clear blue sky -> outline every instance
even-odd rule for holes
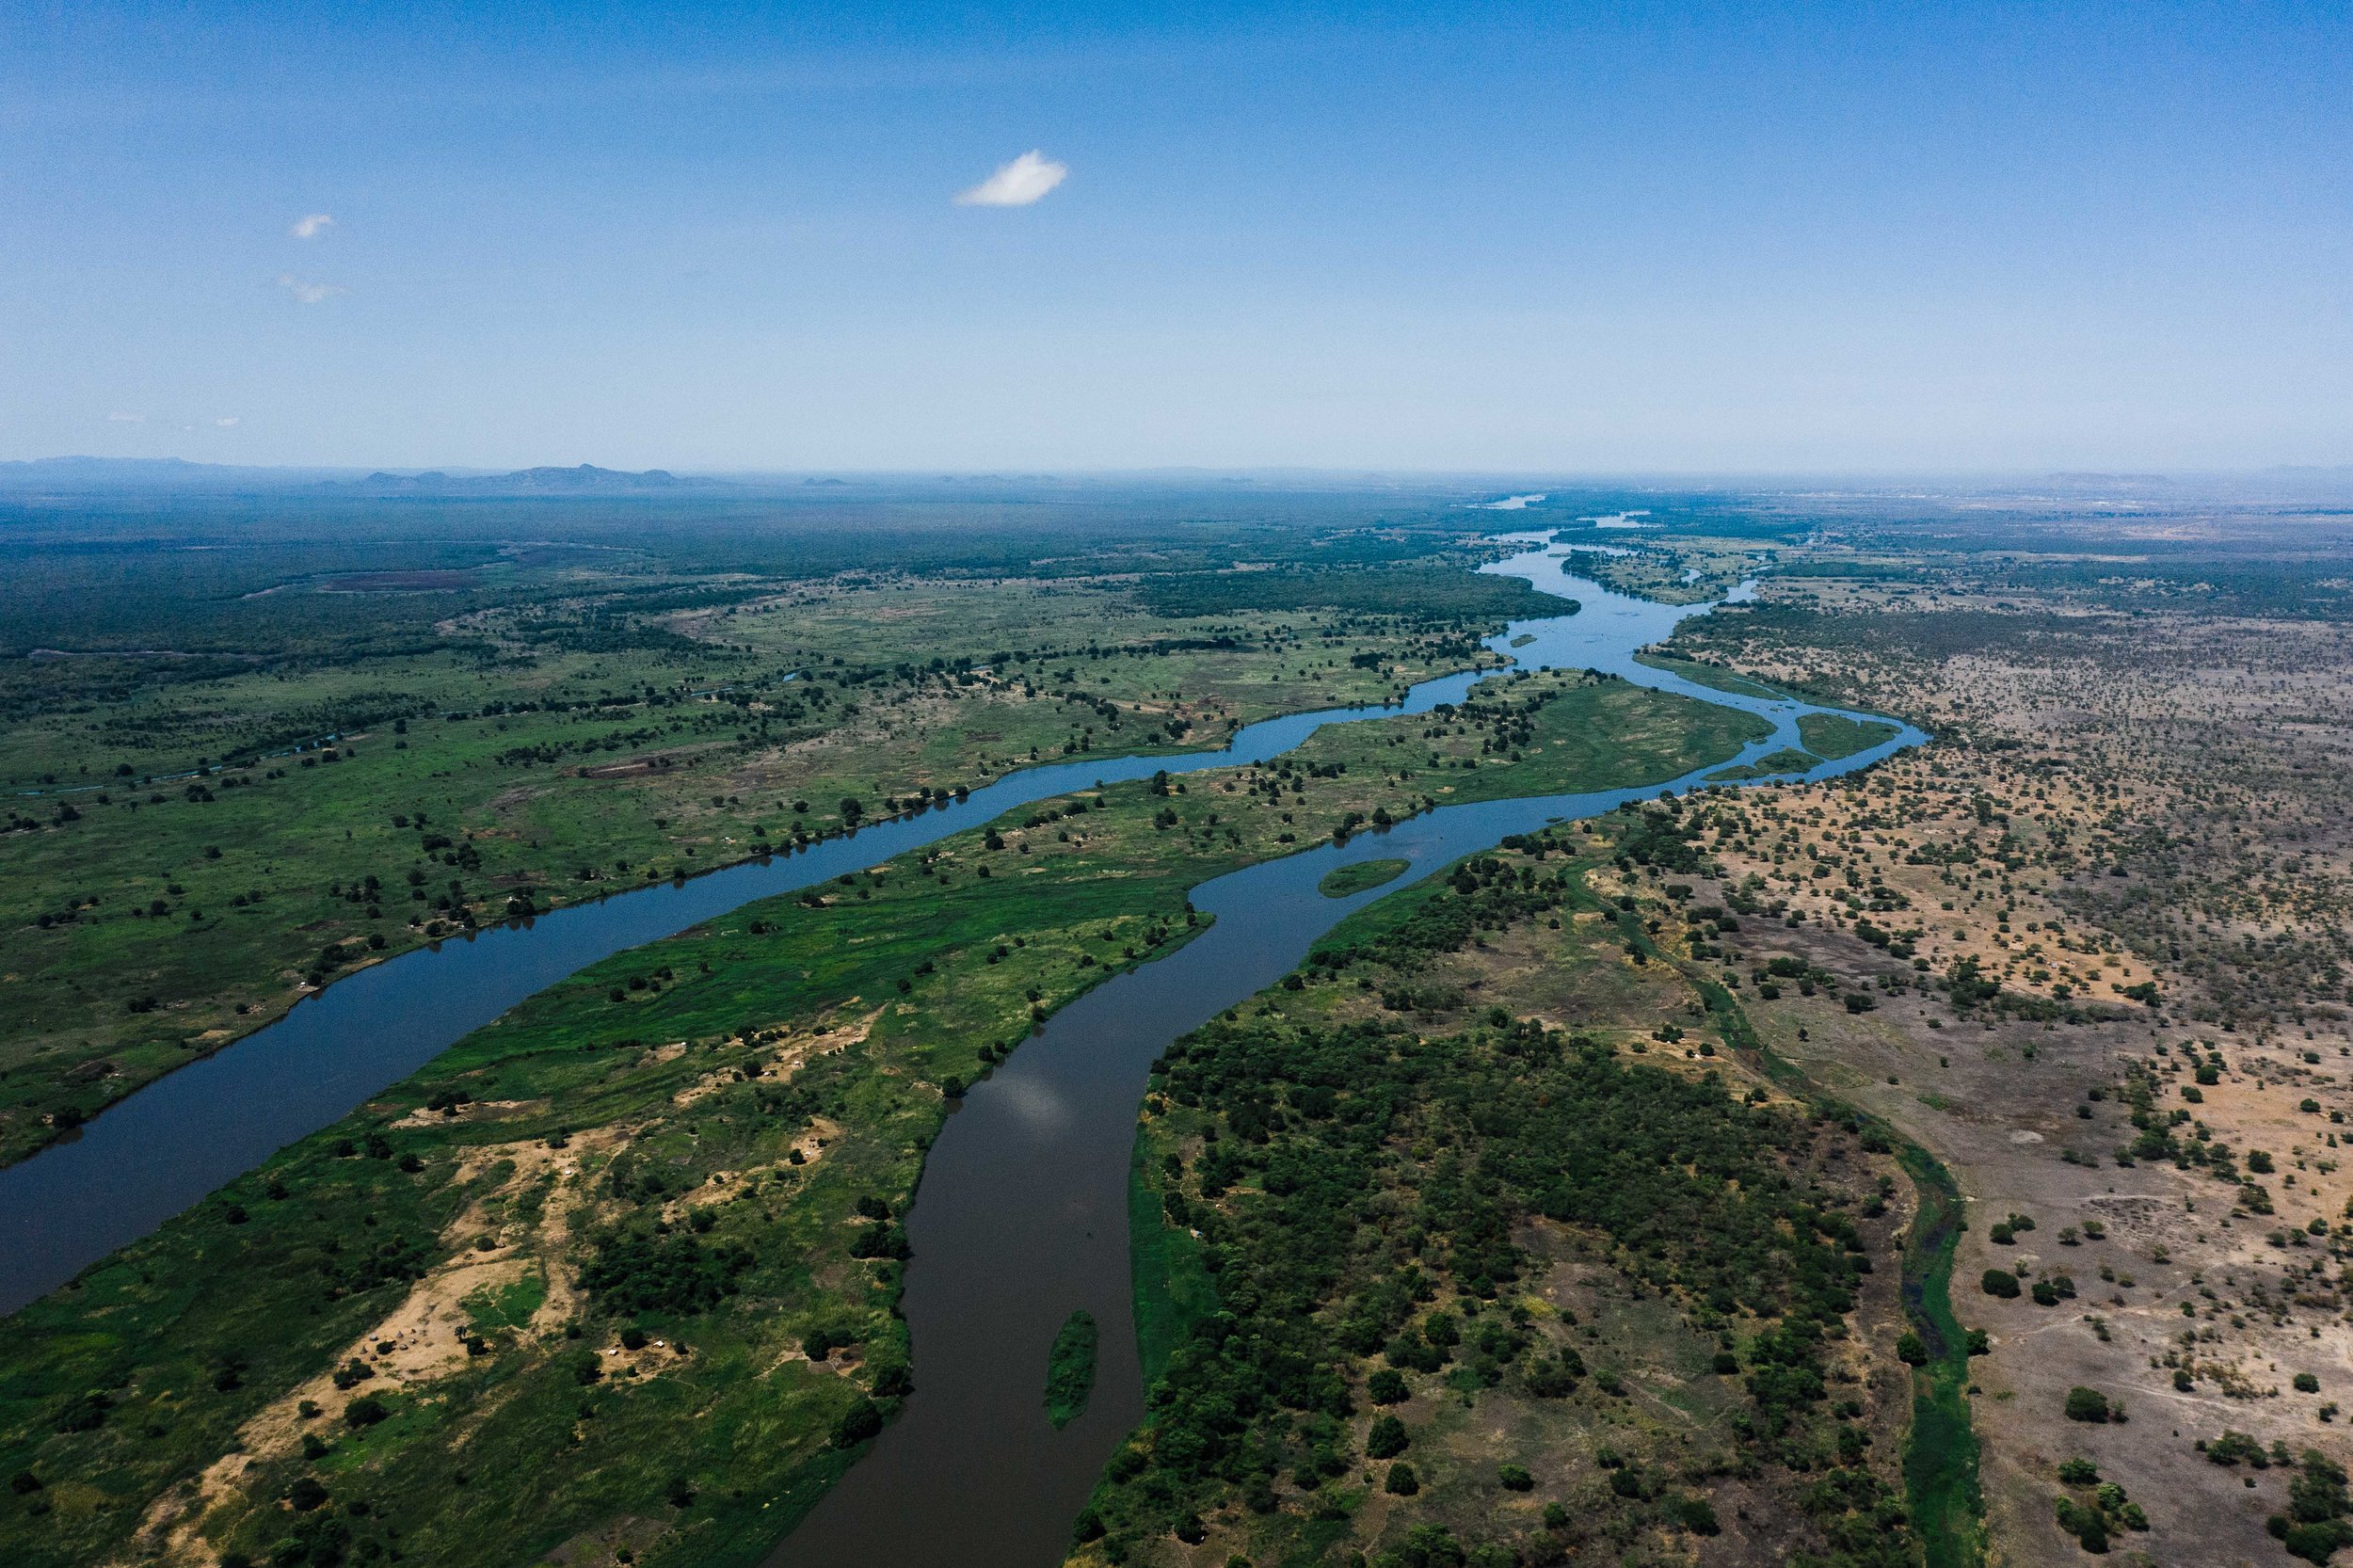
[[[0,9],[0,458],[75,452],[264,463],[999,471],[1192,465],[1570,472],[2234,467],[2353,460],[2353,7],[2323,5],[1184,8],[104,5],[22,0]],[[1068,176],[1031,205],[959,204],[954,198],[1032,149]]]

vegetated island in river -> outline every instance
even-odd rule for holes
[[[1093,1315],[1082,1309],[1074,1311],[1058,1333],[1049,1351],[1046,1389],[1046,1405],[1049,1421],[1059,1431],[1084,1413],[1094,1386],[1097,1364],[1098,1326]]]
[[[1805,713],[1799,718],[1800,734],[1807,748],[1818,757],[1835,760],[1851,756],[1892,739],[1898,731],[1898,727],[1886,721],[1861,719],[1835,713]]]
[[[1319,891],[1328,898],[1343,898],[1390,882],[1409,869],[1411,863],[1403,858],[1385,857],[1342,866],[1324,876],[1318,884]]]

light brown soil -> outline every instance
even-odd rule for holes
[[[1853,983],[1926,976],[1856,936],[1850,886],[1880,904],[1866,918],[1882,929],[1916,928],[1931,977],[1968,955],[2013,993],[2094,1004],[2114,1018],[2088,1024],[1959,1016],[1942,994],[1902,990],[1858,1016],[1826,994],[1743,1000],[1772,1048],[1919,1140],[1958,1176],[1970,1206],[1952,1290],[1961,1320],[1991,1333],[1993,1352],[1974,1363],[1992,1560],[2019,1565],[2089,1560],[2054,1521],[2059,1462],[2088,1457],[2149,1513],[2151,1531],[2117,1539],[2116,1551],[2163,1564],[2288,1564],[2264,1521],[2285,1507],[2286,1470],[2210,1464],[2193,1446],[2231,1429],[2353,1464],[2353,1432],[2321,1413],[2353,1390],[2353,1326],[2341,1276],[2353,1174],[2340,1167],[2337,1116],[2353,1115],[2345,1015],[2332,997],[2285,994],[2233,970],[2226,956],[2243,938],[2331,942],[2349,861],[2336,764],[2353,744],[2353,641],[2343,627],[2151,617],[2131,626],[2020,595],[1913,595],[1901,608],[2030,609],[2072,617],[2086,643],[1906,661],[1860,650],[1758,646],[1742,673],[1854,691],[1965,738],[1843,782],[1764,792],[1820,860],[1756,833],[1708,845],[1732,883],[1753,876],[1801,922],[1752,919],[1723,939],[1725,968],[1747,973],[1774,954],[1793,954]],[[2267,1150],[2277,1173],[2255,1176],[2277,1212],[2250,1212],[2237,1184],[2159,1161],[2121,1168],[2114,1156],[2137,1137],[2118,1093],[2128,1062],[2156,1073],[2158,1116],[2181,1110],[2234,1151]],[[2105,920],[2121,893],[2157,877],[2222,965],[2192,973]],[[2073,1278],[2078,1294],[2052,1307],[1984,1294],[1978,1280],[1991,1268]],[[2070,1423],[2060,1406],[2079,1384],[2123,1400],[2127,1423]],[[1817,602],[1856,616],[1898,613],[1884,590],[1811,584]],[[2215,1048],[2228,1066],[2195,1103],[2183,1097],[2189,1054]],[[1969,841],[1979,858],[1953,869],[1906,864],[1912,852]],[[2119,993],[2153,980],[2165,1005],[2155,1014]],[[1991,1226],[2017,1212],[2037,1224],[1997,1246]],[[1701,880],[1690,902],[1722,902],[1723,884]],[[1972,803],[1982,794],[2003,821],[1980,823]],[[2294,1391],[2297,1372],[2318,1376],[2319,1393]]]
[[[218,1561],[198,1528],[211,1508],[232,1497],[247,1468],[297,1450],[306,1431],[332,1436],[349,1401],[375,1392],[418,1392],[465,1368],[470,1354],[464,1336],[472,1320],[463,1304],[479,1292],[510,1285],[536,1270],[547,1279],[546,1299],[518,1336],[525,1340],[572,1314],[575,1299],[568,1272],[559,1264],[575,1212],[584,1201],[582,1160],[613,1152],[625,1140],[615,1128],[575,1134],[563,1151],[535,1141],[485,1146],[467,1157],[455,1179],[476,1182],[504,1160],[514,1167],[495,1190],[480,1192],[441,1237],[449,1255],[386,1316],[350,1344],[332,1363],[337,1369],[356,1362],[372,1374],[347,1389],[337,1388],[331,1372],[312,1379],[260,1411],[241,1428],[237,1448],[216,1460],[192,1481],[161,1496],[150,1509],[139,1534],[154,1560],[209,1568]],[[488,1199],[523,1192],[542,1180],[552,1184],[536,1227],[492,1227],[484,1211]],[[495,1243],[487,1253],[474,1245],[484,1236]]]

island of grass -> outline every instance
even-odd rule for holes
[[[1082,1309],[1073,1312],[1056,1336],[1049,1352],[1046,1387],[1046,1403],[1048,1419],[1057,1431],[1065,1427],[1085,1411],[1096,1376],[1098,1342],[1097,1322],[1091,1314]]]
[[[1327,898],[1344,898],[1388,883],[1409,869],[1410,862],[1401,858],[1378,858],[1340,867],[1326,874],[1319,883],[1319,891]]]
[[[1839,714],[1809,713],[1799,718],[1800,734],[1806,747],[1822,758],[1834,760],[1849,757],[1894,739],[1901,730],[1895,723],[1880,720],[1859,720]]]
[[[1720,770],[1707,776],[1708,782],[1740,782],[1779,776],[1804,773],[1818,765],[1823,759],[1806,751],[1785,746],[1753,763]]]
[[[1693,605],[1720,598],[1753,573],[1755,561],[1743,548],[1701,540],[1687,541],[1692,548],[1630,539],[1626,544],[1590,548],[1573,547],[1560,561],[1564,574],[1586,577],[1617,593],[1671,605]]]
[[[1643,651],[1635,656],[1637,663],[1674,675],[1710,688],[1750,697],[1779,698],[1785,695],[1714,664]]]

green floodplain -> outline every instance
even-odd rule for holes
[[[948,1105],[1060,1004],[1198,930],[1185,890],[1214,874],[1436,805],[1657,782],[1727,757],[1762,729],[1738,712],[1567,671],[1492,679],[1450,710],[1328,728],[1273,763],[1073,792],[805,893],[753,904],[574,975],[16,1316],[0,1349],[0,1539],[11,1562],[64,1564],[203,1551],[221,1562],[755,1562],[887,1421],[915,1374],[895,1306],[907,1246],[898,1224]],[[33,547],[3,592],[28,645],[77,656],[16,660],[1,689],[0,772],[19,790],[0,899],[22,938],[0,994],[0,1151],[16,1157],[356,966],[469,926],[742,858],[1049,759],[1213,744],[1254,717],[1390,695],[1429,675],[1492,663],[1478,639],[1559,601],[1465,569],[1490,553],[1447,511],[1364,506],[1303,525],[1263,513],[1120,530],[1093,515],[949,527],[912,504],[848,547],[826,518],[782,532],[705,519],[593,516],[554,544],[545,514],[500,515],[533,544],[481,544],[482,508],[415,513],[395,532],[149,517],[104,560],[41,543],[62,520],[6,518]],[[1787,1157],[1803,1117],[1633,1060],[1664,961],[1638,974],[1582,877],[1661,834],[1636,812],[1543,855],[1506,888],[1490,856],[1369,904],[1232,1033],[1189,1046],[1266,1072],[1252,1040],[1313,1045],[1377,1114],[1319,1157],[1427,1208],[1377,1256],[1292,1281],[1324,1245],[1295,1191],[1274,1205],[1262,1153],[1205,1172],[1194,1141],[1241,1111],[1192,1094],[1147,1114],[1136,1166],[1137,1322],[1148,1373],[1187,1400],[1218,1398],[1190,1347],[1251,1273],[1320,1324],[1299,1352],[1342,1380],[1409,1325],[1412,1387],[1574,1406],[1651,1364],[1714,1363],[1710,1420],[1761,1419],[1787,1453],[1846,1454],[1789,1325],[1842,1318],[1841,1229],[1815,1195],[1785,1283],[1713,1304],[1736,1259],[1705,1234],[1631,1276],[1700,1302],[1718,1352],[1636,1311],[1621,1325],[1648,1360],[1594,1373],[1481,1291],[1519,1260],[1492,1226],[1534,1212],[1598,1245],[1624,1217],[1508,1185],[1450,1207],[1477,1148],[1577,1161],[1549,1117],[1441,1132],[1463,1096],[1651,1105],[1744,1182]],[[1291,1489],[1273,1513],[1146,1429],[1113,1462],[1080,1556],[1181,1542],[1196,1515],[1271,1518],[1297,1550],[1353,1538],[1293,1492],[1371,1519],[1321,1466],[1400,1440],[1311,1421],[1255,1439]],[[1430,971],[1503,939],[1544,947],[1570,992],[1528,991],[1527,1017],[1589,1009],[1594,1028],[1534,1023]],[[1448,1465],[1398,1447],[1381,1460],[1391,1497],[1420,1464],[1438,1528],[1476,1544],[1474,1500]],[[1074,1335],[1048,1368],[1048,1405],[1076,1416],[1093,1371]],[[1631,1502],[1671,1530],[1705,1522],[1700,1492],[1656,1486]],[[1590,1126],[1622,1159],[1647,1160],[1649,1112]],[[1373,861],[1326,880],[1335,898],[1385,884],[1402,865]],[[1837,1518],[1884,1515],[1884,1479],[1856,1485]],[[1234,1199],[1203,1240],[1164,1222]],[[1694,1195],[1631,1189],[1663,1216]]]

